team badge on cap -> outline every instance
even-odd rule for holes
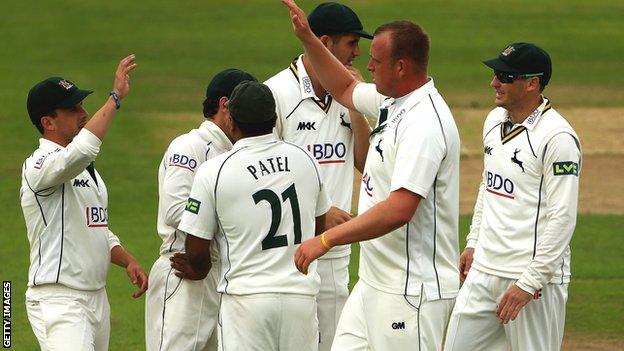
[[[69,82],[65,80],[61,80],[57,83],[61,86],[67,90],[68,90],[74,86]]]
[[[515,49],[513,46],[508,46],[502,53],[503,56],[507,56],[516,50]]]

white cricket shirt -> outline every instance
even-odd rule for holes
[[[354,157],[354,139],[352,131],[349,110],[336,101],[328,94],[325,101],[319,100],[314,91],[311,80],[305,69],[301,55],[292,62],[290,66],[269,79],[264,83],[272,90],[276,103],[277,118],[276,131],[280,139],[299,145],[308,151],[319,162],[322,181],[332,201],[332,205],[350,213],[353,187]],[[350,245],[341,245],[332,248],[329,252],[319,259],[326,259],[348,256],[350,252]]]
[[[294,253],[301,242],[314,236],[315,228],[315,217],[325,214],[329,209],[330,203],[323,186],[316,161],[299,146],[278,140],[273,134],[242,139],[235,143],[232,151],[218,156],[201,165],[195,178],[186,210],[183,214],[179,229],[200,238],[218,241],[220,249],[221,278],[217,290],[228,294],[287,293],[314,295],[319,291],[320,279],[316,271],[316,262],[311,264],[307,275],[301,274],[294,265]]]
[[[359,83],[356,87],[352,97],[355,108],[367,115],[379,115],[378,123],[372,134],[359,199],[359,212],[364,212],[376,204],[388,198],[391,192],[403,188],[422,196],[421,200],[413,217],[408,224],[376,239],[361,242],[359,278],[375,288],[389,293],[411,295],[420,295],[422,288],[428,300],[455,298],[459,288],[458,261],[458,247],[459,167],[460,145],[458,132],[450,110],[431,79],[425,85],[405,96],[397,99],[387,98],[377,92],[374,84]]]
[[[112,248],[120,244],[119,239],[108,229],[108,200],[107,188],[98,173],[94,170],[95,180],[85,168],[97,157],[101,142],[95,135],[86,129],[82,129],[68,146],[64,147],[44,138],[39,139],[39,147],[23,164],[20,198],[27,229],[27,233],[30,246],[29,287],[46,284],[60,284],[77,290],[99,290],[105,286]]]
[[[570,253],[569,244],[576,222],[581,154],[578,136],[566,120],[552,108],[550,103],[545,97],[543,103],[521,124],[516,125],[507,135],[503,134],[503,124],[508,117],[508,112],[503,108],[496,108],[489,113],[484,124],[483,136],[484,148],[484,174],[466,247],[475,247],[473,266],[483,272],[507,278],[519,279],[517,285],[530,294],[540,289],[548,282],[562,284],[570,281]]]
[[[207,160],[232,149],[232,143],[219,127],[210,120],[206,120],[198,128],[177,137],[170,144],[161,161],[158,174],[159,192],[159,200],[157,225],[158,233],[163,242],[160,248],[160,253],[175,252],[185,252],[185,233],[177,229],[183,212],[186,205],[195,175],[199,166]]]

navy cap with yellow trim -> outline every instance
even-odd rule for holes
[[[72,82],[60,77],[50,77],[38,83],[29,90],[27,101],[27,107],[30,118],[32,122],[35,126],[40,126],[40,121],[42,117],[58,108],[66,108],[74,106],[84,100],[87,96],[93,92],[92,90],[84,90],[80,89]]]
[[[364,30],[361,22],[358,17],[352,9],[345,5],[334,2],[327,2],[319,5],[309,14],[308,19],[309,24],[312,31],[317,37],[324,35],[332,35],[346,33],[352,33],[367,39],[373,39],[372,35]]]
[[[497,58],[483,61],[484,64],[496,71],[512,74],[527,75],[536,75],[540,74],[540,78],[544,86],[549,82],[552,72],[552,65],[550,57],[546,51],[534,44],[521,42],[510,44],[501,52]]]

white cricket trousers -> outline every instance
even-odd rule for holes
[[[184,351],[188,350],[197,351],[212,351],[217,350],[217,334],[216,329],[220,294],[216,291],[217,277],[219,269],[218,265],[212,267],[207,277],[200,281],[181,279],[175,275],[175,270],[171,267],[169,259],[172,255],[160,255],[158,260],[153,265],[149,275],[149,288],[146,295],[145,320],[145,327],[146,347],[147,351]]]
[[[565,316],[565,309],[568,284],[548,284],[542,289],[540,298],[529,302],[520,312],[517,318],[505,325],[500,323],[496,314],[497,306],[506,290],[518,280],[499,277],[482,272],[472,267],[460,291],[449,324],[445,344],[445,351],[460,350],[472,350],[495,351],[499,350],[528,351],[551,351],[560,350],[564,332]]]
[[[105,288],[94,291],[84,291],[72,289],[59,284],[52,284],[30,287],[26,291],[26,305],[28,317],[34,333],[43,351],[101,351],[108,350],[110,330],[110,309]]]
[[[349,294],[348,288],[349,276],[348,268],[349,262],[349,256],[318,260],[317,272],[321,280],[321,284],[317,299],[318,317],[320,334],[319,351],[328,351],[330,350],[340,316]]]
[[[352,291],[343,310],[331,350],[336,351],[362,351],[366,350],[383,351],[408,351],[441,350],[444,333],[453,305],[454,299],[428,300],[421,291],[420,296],[411,296],[392,294],[380,291],[367,284],[363,280],[359,280]]]
[[[222,351],[318,351],[318,321],[316,315],[316,305],[315,296],[291,294],[263,293],[261,294],[239,295],[222,294],[222,298],[220,310],[220,328],[219,343]]]

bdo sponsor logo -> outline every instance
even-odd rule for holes
[[[344,158],[346,154],[346,145],[341,142],[334,144],[330,143],[318,144],[311,144],[307,146],[308,150],[319,163],[319,164],[330,163],[344,163],[345,159]]]
[[[197,166],[197,161],[185,155],[177,154],[173,154],[170,159],[170,161],[169,165],[183,168],[191,170],[195,170]]]
[[[512,199],[515,199],[514,190],[514,184],[512,180],[504,177],[495,173],[487,171],[486,176],[486,181],[487,191],[496,195]]]
[[[87,207],[86,210],[87,227],[108,227],[108,221],[107,208],[99,207]]]

